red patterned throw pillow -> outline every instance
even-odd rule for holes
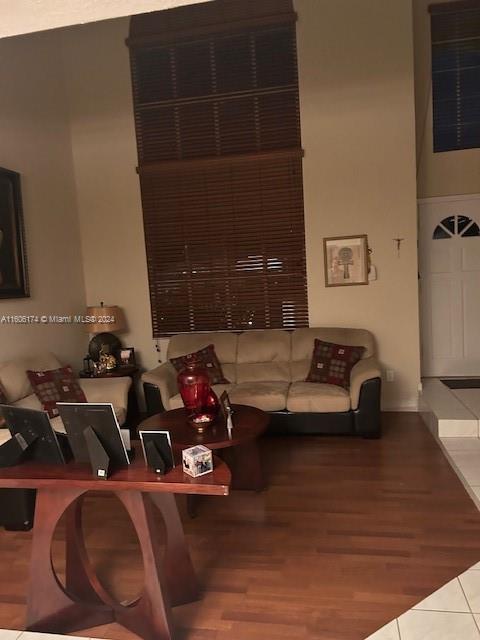
[[[182,356],[170,359],[170,361],[178,372],[182,371],[185,367],[188,359],[194,357],[207,369],[210,379],[211,385],[220,384],[228,384],[229,382],[224,376],[220,363],[214,349],[214,345],[210,344],[196,352]]]
[[[322,383],[330,384],[340,386],[348,390],[350,386],[350,372],[354,365],[362,358],[365,348],[360,346],[351,346],[334,344],[315,339],[314,348],[309,374],[306,379],[307,382]]]
[[[58,416],[59,414],[56,404],[58,402],[87,402],[85,395],[74,376],[72,368],[69,365],[55,370],[38,371],[26,370],[27,375],[35,393],[42,404],[44,409],[51,418]]]

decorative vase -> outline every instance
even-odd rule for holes
[[[178,375],[177,380],[180,393],[187,412],[187,418],[189,423],[196,428],[198,432],[202,433],[206,427],[214,421],[217,415],[219,407],[219,402],[217,396],[211,388],[209,376],[205,367],[195,358],[190,358],[186,363],[185,367]]]

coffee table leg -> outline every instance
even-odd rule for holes
[[[224,456],[230,466],[232,473],[232,478],[231,489],[237,489],[261,491],[265,488],[265,481],[262,469],[260,455],[258,445],[256,440],[252,440],[223,451]]]

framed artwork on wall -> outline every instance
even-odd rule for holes
[[[363,285],[368,284],[368,242],[367,235],[360,235],[356,236],[345,236],[324,238],[325,283],[327,287],[355,285]]]
[[[18,173],[0,167],[0,299],[28,297],[29,293],[24,231],[20,178]]]

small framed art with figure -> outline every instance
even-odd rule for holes
[[[364,285],[368,284],[368,242],[367,235],[360,235],[356,236],[347,236],[324,238],[325,283],[327,287],[355,285]]]

